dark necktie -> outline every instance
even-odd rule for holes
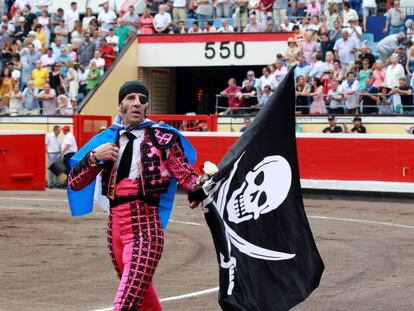
[[[136,137],[135,135],[129,132],[125,132],[124,134],[128,139],[129,140],[125,148],[120,161],[118,168],[117,174],[116,183],[118,183],[123,179],[128,177],[130,172],[131,165],[133,153],[133,144],[134,140]]]

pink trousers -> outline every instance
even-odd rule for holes
[[[108,244],[114,265],[120,279],[120,283],[117,292],[114,303],[114,311],[158,311],[162,310],[161,304],[154,286],[152,280],[154,274],[162,253],[164,240],[163,230],[161,224],[157,207],[153,206],[148,206],[144,201],[133,201],[111,208],[108,224]]]

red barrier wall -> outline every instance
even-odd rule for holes
[[[361,181],[414,182],[414,137],[394,135],[370,135],[358,136],[345,134],[337,136],[326,136],[315,134],[317,135],[298,135],[297,142],[301,179]],[[206,136],[194,133],[186,133],[189,139],[197,151],[197,161],[195,166],[198,170],[207,159],[217,164],[238,138],[235,134]]]
[[[45,134],[41,133],[27,132],[0,132],[0,190],[45,190],[45,151]]]

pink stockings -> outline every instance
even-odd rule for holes
[[[160,220],[157,207],[149,206],[142,201],[135,201],[119,205],[111,209],[108,225],[108,243],[112,259],[116,270],[120,278],[120,282],[114,304],[114,311],[160,311],[162,308],[152,280],[156,268],[162,253],[164,240],[163,231]]]

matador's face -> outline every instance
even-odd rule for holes
[[[141,93],[129,93],[124,99],[121,103],[119,107],[122,117],[124,125],[128,126],[132,126],[137,125],[142,122],[145,118],[145,114],[148,106],[148,100],[147,96]]]

